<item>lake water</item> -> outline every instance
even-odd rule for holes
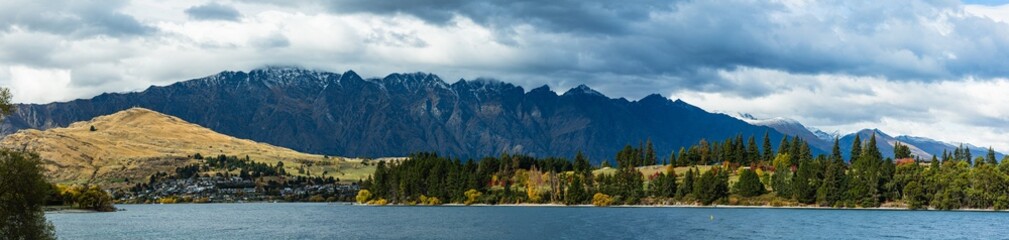
[[[51,213],[46,216],[54,224],[60,239],[998,239],[1009,238],[1009,213],[980,212],[829,210],[708,208],[616,208],[564,207],[374,207],[305,203],[254,203],[240,204],[120,205],[125,211],[110,213]]]

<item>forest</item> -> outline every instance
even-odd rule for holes
[[[417,153],[400,162],[379,162],[373,176],[364,182],[356,200],[365,204],[435,205],[445,203],[468,204],[552,204],[609,206],[614,205],[736,205],[856,208],[892,207],[897,208],[950,210],[955,209],[991,209],[1000,210],[1009,208],[1009,161],[997,161],[991,148],[986,156],[973,157],[965,146],[925,160],[913,155],[908,146],[897,143],[894,148],[895,159],[883,158],[874,135],[866,141],[856,138],[853,144],[850,159],[843,159],[836,139],[831,153],[813,156],[807,143],[798,137],[785,137],[775,146],[765,133],[760,145],[752,135],[745,142],[742,135],[720,141],[700,140],[697,144],[660,157],[650,141],[633,146],[627,145],[614,156],[615,167],[608,159],[595,166],[579,152],[572,160],[561,158],[538,158],[521,155],[502,154],[498,157],[487,157],[477,161],[446,158],[433,153]]]

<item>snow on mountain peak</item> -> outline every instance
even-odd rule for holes
[[[751,114],[747,113],[736,113],[735,117],[748,123],[753,125],[764,126],[773,126],[796,125],[800,125],[802,124],[793,119],[781,117],[777,117],[766,119],[761,119],[757,118]]]

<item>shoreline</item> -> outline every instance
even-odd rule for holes
[[[842,211],[846,210],[863,211],[908,211],[931,212],[963,212],[992,213],[1009,212],[1009,210],[979,209],[938,210],[932,209],[921,209],[915,210],[903,208],[890,207],[868,208],[838,208],[807,206],[780,206],[780,207],[764,205],[711,205],[707,206],[701,205],[617,205],[602,207],[597,207],[593,205],[574,205],[552,204],[500,204],[496,205],[484,204],[475,204],[471,205],[457,204],[447,204],[435,206],[421,205],[412,206],[408,205],[398,205],[376,206],[369,205],[353,204],[353,206],[372,207],[451,207],[455,208],[466,207],[475,207],[479,208],[494,207],[521,208],[603,208],[626,209],[647,209],[651,208],[664,209],[775,209],[798,210],[837,210]]]
[[[484,203],[467,205],[460,203],[450,203],[438,205],[414,205],[400,204],[374,205],[362,204],[351,202],[279,202],[258,201],[254,202],[201,203],[148,204],[115,204],[118,205],[186,205],[190,204],[201,205],[228,204],[281,204],[290,203],[299,204],[303,203],[370,207],[517,207],[540,208],[676,208],[723,209],[778,209],[801,210],[844,210],[867,211],[912,211],[935,212],[1009,212],[1009,210],[981,209],[969,208],[950,210],[937,210],[933,208],[923,209],[910,209],[897,207],[851,208],[843,208],[812,206],[781,206],[759,205],[699,205],[683,204],[661,205],[613,205],[604,207],[600,207],[590,204],[569,205],[554,203],[482,204]],[[100,213],[99,211],[79,209],[45,208],[46,213]],[[125,211],[121,209],[119,211]]]

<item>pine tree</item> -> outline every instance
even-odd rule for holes
[[[734,157],[729,161],[731,162],[745,164],[748,157],[747,158],[747,153],[743,140],[742,135],[737,135],[736,139],[733,143],[734,151]]]
[[[965,146],[963,152],[964,156],[965,159],[970,160],[972,159],[972,155],[971,150],[969,146]]]
[[[998,164],[997,159],[996,161],[996,156],[995,152],[992,147],[989,147],[986,157],[986,162],[994,166]]]
[[[849,161],[850,164],[854,164],[855,162],[860,156],[862,152],[862,143],[860,139],[860,135],[856,133],[855,136],[851,150],[850,154]]]
[[[963,157],[964,155],[964,160],[966,161],[968,165],[972,165],[972,154],[971,154],[969,146],[966,146],[962,151]]]
[[[577,152],[573,166],[574,171],[578,174],[584,176],[591,177],[591,165],[588,160],[581,151]]]
[[[878,190],[880,193],[880,202],[884,202],[898,199],[898,190],[893,182],[894,175],[896,171],[895,165],[892,159],[887,158],[886,161],[882,162],[879,168],[879,181],[877,185]]]
[[[683,147],[680,148],[677,158],[678,160],[678,166],[689,166],[690,164],[690,162],[687,156],[687,150]]]
[[[938,159],[935,155],[933,155],[930,164],[930,168],[934,170],[935,170],[939,169],[941,165]]]
[[[803,143],[801,139],[797,136],[795,136],[794,138],[793,136],[793,141],[790,145],[790,149],[789,154],[792,156],[792,160],[790,164],[792,166],[797,166],[799,162],[800,159],[804,158],[805,154],[802,154],[802,147]]]
[[[668,198],[675,197],[677,193],[676,178],[675,174],[664,173],[660,173],[656,179],[651,182],[650,190],[652,197],[657,197]]]
[[[911,151],[909,146],[902,144],[899,142],[895,142],[894,149],[894,158],[896,159],[900,159],[911,158]]]
[[[750,165],[754,163],[758,162],[761,157],[761,155],[756,143],[755,138],[756,137],[751,136],[748,141],[748,145],[747,150],[748,152],[746,162],[745,160],[746,165]]]
[[[675,151],[671,151],[668,161],[669,161],[669,165],[678,166],[680,166],[678,161],[676,157],[678,157],[675,155],[677,155]]]
[[[774,152],[773,151],[773,147],[769,138],[769,132],[765,132],[763,140],[763,154],[762,161],[769,162],[772,160]]]
[[[641,165],[656,165],[657,163],[657,156],[654,149],[652,142],[650,139],[648,139],[646,145],[645,155],[644,159],[646,163]]]
[[[816,185],[815,167],[812,161],[807,159],[804,159],[800,161],[795,177],[792,180],[792,190],[794,198],[801,203],[809,204],[814,202],[816,198],[816,189],[818,185]]]
[[[817,190],[817,203],[822,206],[834,206],[838,201],[842,200],[842,196],[845,191],[844,189],[844,183],[845,173],[843,157],[841,155],[839,145],[839,139],[835,138],[830,158],[826,163],[823,180]]]
[[[875,131],[864,148],[858,156],[857,160],[852,163],[851,172],[849,175],[850,179],[849,197],[863,207],[875,207],[879,205],[880,194],[879,189],[880,177],[879,179],[881,161],[882,157],[876,145]]]
[[[738,194],[744,197],[751,197],[760,195],[766,192],[764,185],[760,181],[759,176],[751,169],[745,169],[740,173],[738,182],[736,183],[735,188]]]
[[[696,173],[693,168],[690,168],[686,174],[685,173],[684,180],[682,186],[678,186],[677,197],[682,198],[692,193],[695,182]]]
[[[779,146],[777,154],[780,155],[788,153],[788,152],[790,148],[789,141],[789,137],[784,135],[780,143],[779,142]]]
[[[565,196],[565,204],[570,205],[583,204],[586,200],[588,195],[585,190],[584,186],[581,180],[583,177],[580,175],[576,174],[572,175],[570,184],[567,186],[567,190]]]

